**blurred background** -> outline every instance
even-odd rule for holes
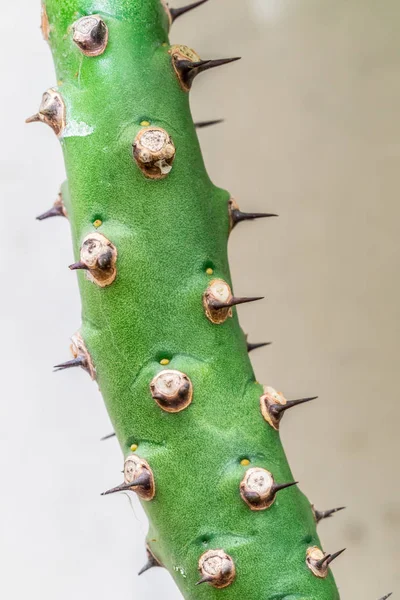
[[[391,590],[400,598],[399,389],[400,290],[399,279],[400,67],[399,0],[213,0],[182,18],[173,27],[171,42],[191,45],[204,59],[242,55],[243,61],[198,78],[191,96],[195,119],[225,118],[224,124],[199,132],[206,162],[213,182],[232,191],[243,210],[278,212],[280,219],[241,224],[230,238],[230,257],[237,295],[266,295],[267,301],[239,309],[242,325],[252,341],[274,341],[272,346],[251,354],[258,379],[284,391],[288,398],[319,394],[320,400],[285,418],[282,435],[295,476],[312,502],[322,509],[345,505],[349,508],[318,527],[326,549],[333,551],[347,546],[347,553],[335,563],[334,571],[343,600],[376,600]],[[61,151],[53,132],[44,126],[24,126],[24,118],[36,111],[43,91],[56,83],[50,53],[40,34],[40,1],[8,2],[7,18],[1,19],[2,131],[0,184],[2,193],[1,328],[2,400],[0,404],[1,534],[0,595],[8,600],[71,600],[127,598],[179,600],[180,595],[168,574],[159,568],[138,578],[136,574],[146,560],[143,541],[147,526],[138,502],[129,503],[125,495],[101,498],[99,493],[113,485],[123,462],[115,439],[100,443],[99,438],[111,431],[101,396],[83,371],[52,374],[52,365],[69,358],[69,338],[80,326],[80,304],[75,277],[66,267],[73,259],[67,220],[35,221],[35,216],[50,207],[65,176]]]

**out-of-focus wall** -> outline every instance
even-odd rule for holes
[[[230,253],[236,292],[241,295],[266,295],[266,301],[240,309],[241,322],[253,342],[274,340],[274,345],[253,354],[258,379],[285,391],[288,398],[319,393],[320,400],[287,416],[281,430],[295,476],[310,499],[323,509],[347,504],[347,510],[319,527],[327,550],[348,549],[333,568],[344,600],[375,600],[389,590],[400,593],[399,433],[399,280],[400,76],[399,1],[395,0],[214,0],[182,19],[173,27],[172,42],[193,45],[202,57],[243,56],[243,61],[198,78],[191,96],[196,119],[225,117],[225,124],[199,133],[211,178],[236,196],[243,210],[276,211],[281,219],[242,224],[231,237]],[[145,559],[143,544],[147,524],[136,501],[131,508],[125,496],[100,498],[100,492],[117,483],[122,460],[115,441],[100,443],[98,438],[111,430],[100,396],[83,372],[52,374],[51,365],[68,358],[69,336],[79,327],[80,309],[75,276],[65,268],[72,260],[68,223],[61,219],[38,224],[33,217],[51,205],[64,174],[59,142],[47,127],[24,126],[24,118],[36,110],[43,90],[55,83],[50,54],[39,31],[39,2],[27,1],[8,3],[7,17],[1,20],[2,131],[0,184],[3,198],[1,228],[1,331],[2,399],[0,404],[1,532],[1,596],[10,600],[76,600],[126,598],[177,600],[180,596],[168,575],[160,569],[137,578],[136,573]]]

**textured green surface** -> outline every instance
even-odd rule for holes
[[[293,480],[278,434],[261,417],[259,403],[262,387],[256,383],[236,315],[222,325],[212,325],[203,314],[202,295],[211,279],[219,277],[230,282],[227,252],[229,228],[227,206],[229,193],[213,186],[206,173],[190,112],[188,94],[182,91],[172,68],[168,51],[168,20],[160,0],[47,0],[46,6],[50,24],[50,43],[56,66],[59,90],[67,106],[67,134],[61,140],[65,157],[69,189],[62,190],[70,219],[77,261],[82,238],[94,230],[93,222],[99,218],[103,223],[99,230],[118,248],[117,279],[111,286],[101,290],[79,274],[83,308],[81,332],[96,367],[98,382],[125,456],[133,443],[138,445],[137,454],[149,462],[157,484],[155,500],[143,503],[150,520],[149,546],[171,573],[186,599],[217,598],[264,600],[336,600],[339,596],[331,573],[325,580],[315,578],[305,564],[306,548],[320,544],[309,502],[296,487],[281,491],[271,509],[253,513],[239,496],[239,484],[247,468],[239,463],[244,458],[271,471],[278,483]],[[132,158],[132,143],[144,119],[167,130],[176,145],[176,159],[169,177],[161,181],[146,180]],[[168,367],[188,374],[194,386],[193,404],[178,415],[163,412],[150,396],[149,385],[165,357],[171,361]],[[220,547],[234,559],[238,573],[234,584],[222,590],[194,585],[199,578],[197,564],[201,553]],[[84,57],[72,41],[70,27],[78,17],[99,13],[109,27],[109,44],[104,54],[95,58]],[[237,290],[237,295],[255,295],[263,290]],[[117,471],[110,487],[121,482]],[[209,266],[215,270],[211,277],[205,273]]]

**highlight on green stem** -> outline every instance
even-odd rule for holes
[[[227,255],[228,238],[234,228],[244,222],[277,215],[273,213],[242,212],[229,192],[215,186],[207,176],[196,132],[221,120],[192,122],[188,96],[199,73],[231,63],[238,58],[201,59],[195,51],[184,45],[169,46],[168,32],[174,21],[206,0],[175,9],[162,0],[45,0],[42,6],[42,32],[53,53],[58,84],[44,92],[39,109],[27,122],[43,122],[52,128],[61,142],[68,176],[53,207],[38,217],[40,221],[56,215],[69,218],[76,261],[69,268],[77,272],[82,301],[82,327],[72,340],[72,360],[56,365],[56,371],[80,366],[97,382],[105,402],[116,434],[124,456],[124,482],[114,481],[105,495],[114,496],[115,509],[125,510],[115,497],[120,492],[137,494],[150,520],[145,547],[148,559],[140,573],[161,565],[168,570],[186,599],[273,600],[338,600],[338,592],[330,567],[342,552],[324,552],[316,530],[318,523],[344,507],[319,512],[304,496],[290,470],[278,433],[286,410],[316,399],[312,397],[289,401],[269,385],[262,387],[255,379],[248,353],[268,343],[249,343],[239,325],[236,306],[263,299],[254,295],[234,295]],[[300,410],[290,418],[302,418]]]

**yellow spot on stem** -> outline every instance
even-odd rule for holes
[[[248,466],[250,464],[250,460],[246,459],[242,459],[240,464],[243,466]]]
[[[161,45],[164,47],[168,47],[169,44],[166,42],[165,42]]]
[[[206,274],[209,275],[213,275],[214,272],[212,268],[207,268],[206,270]]]
[[[138,449],[138,445],[137,444],[132,444],[134,445],[131,445],[130,449],[133,453],[134,452]]]
[[[146,127],[150,126],[150,122],[146,120],[143,121],[139,124],[144,127]]]
[[[170,362],[170,360],[168,359],[162,359],[160,362],[161,365],[164,366],[168,365]]]
[[[102,221],[100,219],[96,219],[93,223],[93,225],[95,228],[99,228],[102,224]]]

